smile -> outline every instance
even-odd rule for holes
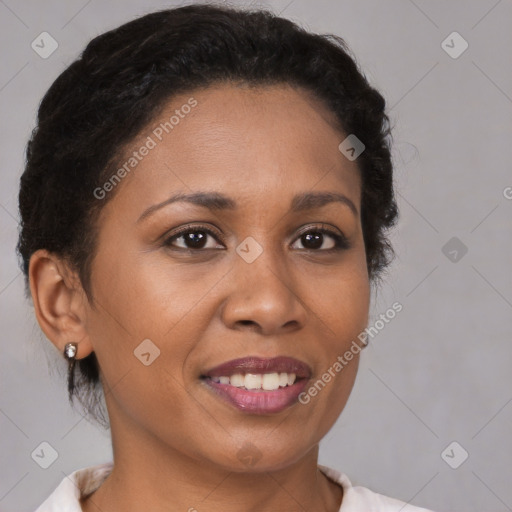
[[[248,357],[227,362],[208,371],[200,377],[209,390],[217,397],[230,404],[239,410],[255,414],[266,414],[279,412],[294,404],[305,387],[311,375],[311,368],[305,363],[289,357],[278,357],[270,359],[253,357]]]
[[[296,380],[296,374],[292,373],[288,374],[283,372],[281,373],[254,374],[249,373],[245,374],[238,373],[231,376],[212,377],[212,380],[217,383],[226,384],[239,388],[243,388],[247,390],[262,390],[269,391],[276,390],[280,388],[293,385]]]

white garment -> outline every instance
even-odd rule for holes
[[[39,506],[35,512],[82,512],[79,499],[93,493],[109,475],[113,467],[113,462],[86,467],[75,471],[66,477],[46,500]],[[358,486],[354,487],[346,475],[334,469],[318,464],[319,469],[329,478],[343,488],[343,498],[339,512],[433,512],[429,510],[408,505],[404,502],[374,492],[364,487]]]

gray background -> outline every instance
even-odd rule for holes
[[[511,0],[453,1],[429,0],[355,0],[337,1],[277,0],[260,3],[314,31],[335,33],[346,39],[370,79],[387,97],[394,130],[397,188],[401,219],[392,237],[398,256],[372,304],[372,322],[398,300],[404,309],[380,331],[363,354],[359,376],[347,408],[322,443],[320,462],[346,472],[355,484],[438,511],[512,511],[511,461],[512,451],[512,240],[512,193],[511,152],[512,78],[510,63],[512,4]],[[43,2],[0,0],[2,64],[0,80],[1,128],[1,184],[0,193],[1,251],[0,290],[2,346],[0,364],[0,511],[33,511],[67,475],[76,469],[111,460],[110,438],[68,407],[65,385],[65,362],[41,333],[23,293],[23,280],[13,252],[17,237],[17,185],[23,166],[24,150],[42,94],[92,37],[146,12],[180,2],[52,0]],[[45,60],[32,51],[30,43],[45,30],[59,42],[58,50]],[[58,451],[58,458],[47,470],[37,466],[30,454],[45,440]],[[440,44],[456,30],[470,45],[457,59],[448,55]],[[454,236],[469,249],[463,257],[443,254],[442,247]],[[453,440],[460,444],[447,454],[453,466],[466,450],[470,457],[455,470],[440,455]],[[461,45],[448,39],[453,52]]]

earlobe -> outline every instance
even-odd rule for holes
[[[62,258],[43,249],[40,249],[32,254],[29,265],[29,278],[30,288],[37,320],[46,337],[56,346],[60,353],[64,353],[65,346],[69,341],[78,343],[76,359],[80,359],[89,355],[94,350],[85,327],[86,304],[84,300],[84,294],[78,279],[66,262]]]

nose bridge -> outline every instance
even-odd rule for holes
[[[257,242],[256,236],[246,238],[236,249],[237,253],[234,258],[232,275],[233,283],[223,312],[224,320],[230,327],[252,323],[257,324],[262,331],[269,332],[277,330],[285,326],[303,324],[305,320],[305,311],[294,287],[290,268],[286,261],[286,254],[270,246],[271,242],[267,236],[266,242]]]
[[[265,242],[260,243],[252,237],[248,237],[236,248],[237,256],[235,259],[235,271],[249,284],[248,291],[257,289],[261,283],[263,289],[273,288],[273,292],[283,292],[282,287],[289,293],[291,292],[286,285],[290,286],[289,281],[290,268],[286,266],[283,261],[285,256],[280,249],[271,246],[272,241],[267,238]]]

